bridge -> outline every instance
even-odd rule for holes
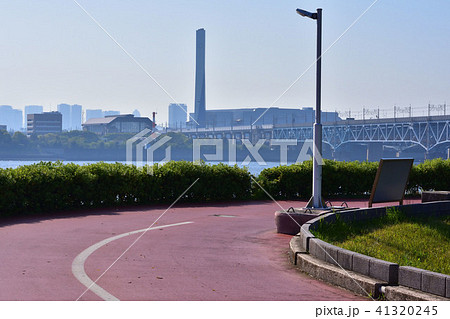
[[[378,143],[407,146],[416,145],[422,147],[424,151],[428,152],[436,147],[450,142],[450,134],[449,130],[450,120],[450,115],[392,118],[361,120],[352,119],[323,123],[323,143],[329,145],[332,150],[336,150],[347,143]],[[299,143],[312,139],[313,131],[312,124],[283,125],[273,125],[269,124],[263,125],[184,129],[180,131],[192,138],[208,138],[247,139],[254,141],[261,139],[296,139]]]

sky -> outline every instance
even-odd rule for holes
[[[226,1],[208,0],[77,0],[79,7],[74,0],[10,1],[0,0],[0,103],[22,109],[26,105],[43,105],[46,111],[55,110],[59,103],[81,104],[85,110],[99,108],[130,113],[137,108],[143,117],[157,111],[157,122],[166,123],[168,105],[175,102],[187,104],[190,112],[194,110],[195,30],[201,28],[206,29],[206,109],[275,106],[293,108],[315,106],[315,66],[309,68],[316,59],[316,22],[295,14],[296,7],[312,11],[323,7],[322,104],[323,110],[358,113],[363,109],[392,109],[394,105],[402,107],[424,108],[428,103],[437,104],[450,102],[450,0],[379,0],[361,17],[376,0],[316,1],[230,0]],[[102,27],[98,26],[80,6],[86,10]]]

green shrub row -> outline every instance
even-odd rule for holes
[[[324,198],[337,197],[356,197],[367,196],[370,194],[378,167],[378,162],[341,162],[329,160],[324,160],[325,164],[322,168],[322,194]],[[309,199],[312,192],[312,161],[305,161],[305,162],[288,166],[282,166],[266,169],[261,172],[257,180],[259,185],[253,185],[253,196],[256,198],[268,198],[261,188],[263,188],[272,195],[275,199]],[[450,160],[434,159],[417,165],[413,165],[406,191],[409,194],[416,194],[420,190],[450,190]]]
[[[46,162],[12,169],[0,169],[0,216],[57,211],[82,208],[153,204],[158,203],[173,203],[194,181],[199,180],[180,198],[180,202],[195,202],[241,200],[248,199],[269,199],[265,191],[277,199],[297,199],[306,200],[311,196],[312,182],[312,162],[308,161],[298,164],[264,169],[253,183],[249,170],[223,164],[210,165],[182,161],[142,168],[118,163],[114,164],[99,163],[82,166],[71,163],[67,164]],[[369,196],[379,163],[359,162],[340,162],[325,160],[323,171],[322,193],[324,198],[341,197]],[[406,192],[414,194],[419,190],[450,190],[450,160],[435,159],[413,167]]]
[[[159,203],[173,203],[188,187],[193,186],[180,198],[180,202],[193,202],[249,199],[251,195],[251,175],[247,170],[221,164],[212,166],[204,164],[194,164],[190,162],[170,162],[164,165],[142,168],[118,163],[114,164],[99,163],[82,166],[70,163],[65,165],[61,163],[41,162],[42,163],[11,169],[0,169],[0,216],[49,212],[81,208],[121,206],[126,205],[141,205]]]

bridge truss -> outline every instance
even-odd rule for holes
[[[450,134],[449,130],[450,120],[450,116],[437,116],[433,117],[424,117],[392,119],[368,120],[353,120],[338,122],[332,124],[328,123],[323,126],[323,143],[329,144],[334,151],[346,143],[381,143],[415,145],[421,146],[425,151],[429,151],[437,146],[450,142]],[[299,141],[304,141],[312,138],[313,130],[311,126],[299,126],[297,127],[273,128],[273,133],[272,138],[277,139],[296,139]]]

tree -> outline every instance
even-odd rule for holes
[[[12,139],[10,134],[6,131],[0,131],[0,145],[4,146],[8,146],[12,144]]]
[[[13,136],[12,139],[12,141],[15,146],[22,147],[26,147],[29,143],[28,139],[25,134],[22,133],[18,131],[16,131]]]

